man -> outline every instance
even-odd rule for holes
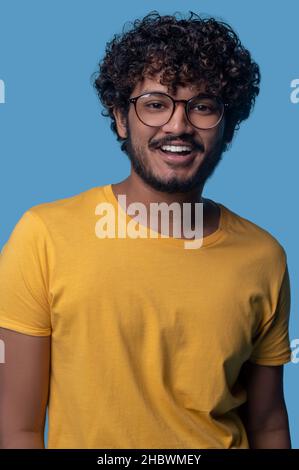
[[[240,123],[249,116],[259,89],[260,75],[258,66],[229,26],[212,18],[201,18],[193,12],[187,20],[152,12],[141,20],[136,20],[131,30],[113,39],[108,46],[95,81],[95,88],[112,122],[111,126],[131,162],[131,174],[122,182],[93,188],[72,197],[32,207],[22,216],[2,251],[0,266],[0,324],[6,347],[6,362],[1,367],[1,447],[43,447],[43,431],[47,402],[49,407],[49,448],[291,448],[288,421],[283,392],[283,364],[290,360],[288,329],[290,290],[285,250],[272,235],[219,203],[202,197],[204,184],[214,171]],[[163,236],[162,219],[155,225],[128,212],[127,207],[136,203],[150,210],[152,204],[165,203],[191,206],[191,228],[196,227],[198,203],[203,206],[203,238],[199,249],[185,249],[186,236],[184,230],[176,237],[174,227],[184,219],[184,212],[169,218],[169,236]],[[142,237],[112,231],[114,236],[105,237],[101,216],[113,209],[105,224],[125,222],[145,230]]]

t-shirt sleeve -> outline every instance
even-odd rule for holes
[[[47,230],[40,217],[29,209],[21,217],[15,226],[8,240],[4,245],[0,254],[0,327],[10,329],[22,333],[35,336],[49,336],[51,332],[50,306],[48,293],[49,285]]]
[[[291,352],[289,336],[290,297],[290,285],[289,274],[287,264],[285,264],[285,269],[279,292],[277,303],[274,312],[269,319],[267,319],[260,329],[253,342],[253,350],[249,361],[262,365],[280,365],[289,362],[291,359]]]

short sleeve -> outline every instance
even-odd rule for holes
[[[8,240],[4,245],[0,254],[0,327],[10,329],[22,333],[35,336],[49,336],[51,332],[51,321],[48,291],[49,282],[46,228],[37,214],[33,213],[30,209],[23,214],[15,226]]]
[[[291,359],[291,351],[289,337],[290,296],[290,283],[288,269],[287,265],[285,265],[284,273],[274,314],[264,323],[253,343],[253,351],[249,361],[262,365],[280,365],[289,362]]]

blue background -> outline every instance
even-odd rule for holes
[[[106,42],[122,30],[124,24],[155,9],[162,14],[172,14],[177,11],[187,14],[188,10],[212,16],[229,23],[240,36],[241,41],[251,52],[255,61],[260,65],[262,77],[261,91],[251,117],[242,124],[230,151],[224,154],[223,160],[205,188],[204,195],[222,203],[232,210],[262,226],[276,237],[286,250],[292,286],[291,339],[298,338],[298,288],[299,270],[297,241],[298,235],[297,204],[299,191],[297,182],[299,165],[298,144],[299,104],[290,103],[291,81],[299,76],[298,49],[298,29],[299,3],[291,0],[271,2],[226,0],[190,1],[121,1],[79,0],[50,1],[26,0],[0,0],[0,77],[5,83],[5,104],[0,104],[0,147],[1,163],[0,186],[0,214],[1,218],[0,247],[5,243],[17,221],[26,210],[33,205],[74,195],[91,187],[119,181],[129,174],[129,161],[121,151],[107,119],[100,116],[101,108],[91,84],[91,74],[96,71],[98,60],[103,56]],[[299,448],[298,408],[297,404],[299,364],[293,362],[285,366],[285,393],[290,422],[293,448]]]

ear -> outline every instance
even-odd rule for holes
[[[123,115],[119,109],[114,108],[113,111],[113,112],[116,122],[117,131],[119,136],[124,139],[127,138],[127,118]]]

